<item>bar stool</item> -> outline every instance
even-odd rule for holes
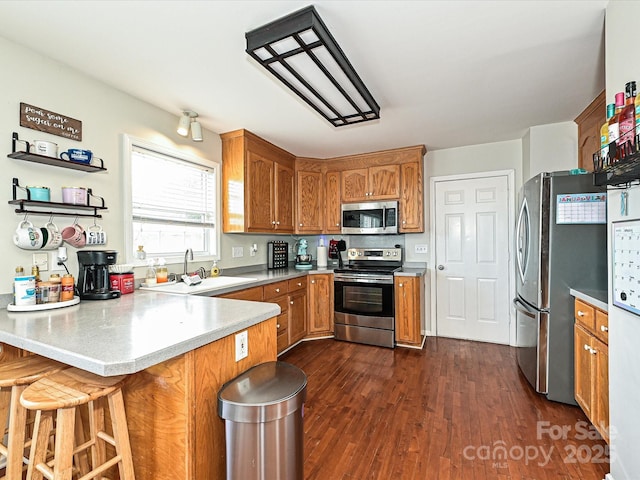
[[[6,437],[6,445],[0,441],[0,453],[6,457],[5,479],[21,479],[24,466],[24,453],[31,443],[31,438],[26,438],[27,416],[27,410],[21,405],[20,400],[21,393],[31,384],[45,377],[67,368],[64,364],[36,355],[32,355],[12,360],[0,362],[0,422],[4,425],[8,425],[8,429],[3,429]]]
[[[128,376],[103,377],[75,368],[69,368],[37,381],[23,391],[20,401],[25,408],[37,411],[26,480],[40,480],[44,476],[51,480],[71,480],[73,472],[73,457],[80,452],[89,449],[91,453],[91,471],[82,476],[80,480],[95,478],[117,464],[119,469],[120,480],[134,480],[134,472],[122,392],[122,385]],[[89,410],[89,439],[74,449],[74,432],[77,406],[88,404]],[[56,415],[55,451],[53,459],[47,463],[46,456],[47,442],[53,428],[54,412]],[[105,415],[103,401],[107,398],[113,434],[109,435],[105,430]],[[115,448],[115,455],[107,460],[106,449],[107,442]]]

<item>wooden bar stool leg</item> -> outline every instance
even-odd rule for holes
[[[43,480],[42,472],[35,468],[35,466],[46,461],[47,445],[53,425],[53,411],[37,411],[36,416],[31,446],[30,461],[27,472],[27,480]]]
[[[76,409],[73,407],[69,408],[61,408],[57,410],[55,452],[54,475],[54,480],[71,480],[73,472],[73,457]]]
[[[97,400],[89,403],[90,425],[90,438],[93,443],[91,448],[92,468],[96,468],[97,465],[102,465],[106,460],[106,443],[98,438],[97,433],[105,430],[104,413],[104,405],[101,398]]]
[[[84,428],[85,423],[82,418],[82,410],[79,406],[76,410],[75,431],[76,445],[83,445],[86,441],[86,434]],[[78,452],[74,457],[74,461],[77,469],[80,476],[86,475],[90,470],[88,458],[86,449]]]
[[[118,464],[120,477],[121,480],[134,480],[135,477],[127,425],[122,390],[119,389],[108,395],[109,407],[112,420],[113,437],[115,442],[116,454],[121,456],[121,460]]]
[[[9,415],[9,437],[7,441],[8,450],[6,468],[6,479],[22,479],[24,451],[25,434],[27,415],[27,411],[20,403],[20,395],[27,386],[15,386],[11,388],[11,399]]]

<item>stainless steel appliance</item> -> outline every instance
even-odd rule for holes
[[[270,269],[286,268],[288,265],[288,243],[283,241],[269,241],[267,244],[267,251],[268,255],[267,264],[267,268]]]
[[[81,250],[77,252],[79,265],[79,271],[77,288],[81,299],[92,300],[103,300],[121,297],[121,291],[112,289],[109,274],[109,265],[116,265],[117,252],[112,250],[93,250],[85,251]]]
[[[335,339],[394,348],[395,346],[395,317],[393,273],[402,268],[402,248],[351,248],[347,250],[348,264],[334,270],[334,313]]]
[[[568,292],[570,288],[607,290],[606,229],[606,189],[593,185],[593,175],[569,175],[565,172],[540,173],[525,183],[519,195],[519,210],[516,227],[516,297],[513,302],[516,310],[516,337],[518,365],[529,382],[538,392],[546,395],[548,399],[574,405],[574,385],[573,300]]]
[[[398,234],[398,201],[389,201],[387,202],[373,202],[342,204],[341,208],[342,214],[342,228],[341,230],[343,234]]]

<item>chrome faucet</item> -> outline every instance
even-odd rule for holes
[[[187,248],[186,252],[185,250],[184,263],[184,274],[187,275],[187,265],[188,259],[192,260],[193,262],[193,252],[191,248]]]

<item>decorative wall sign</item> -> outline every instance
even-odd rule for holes
[[[20,102],[20,126],[78,141],[82,141],[82,122],[78,120],[38,107]]]

